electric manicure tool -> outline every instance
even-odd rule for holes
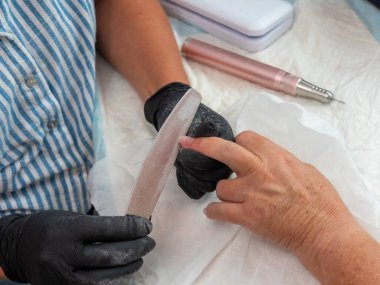
[[[345,103],[334,98],[333,93],[317,86],[299,77],[292,75],[287,72],[277,68],[254,60],[220,48],[193,38],[187,38],[183,44],[181,50],[183,55],[187,58],[215,68],[225,72],[261,85],[270,89],[286,93],[293,96],[297,96],[315,100],[325,103],[329,103],[332,101],[337,101],[341,103]]]
[[[202,98],[200,94],[195,89],[189,89],[183,97],[177,104],[168,117],[158,133],[152,146],[140,169],[134,188],[130,195],[130,198],[125,210],[125,214],[138,215],[149,219],[158,201],[160,195],[164,187],[178,153],[179,149],[178,139],[186,134],[193,120]]]

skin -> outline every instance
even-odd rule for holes
[[[211,219],[238,224],[245,227],[294,253],[308,270],[316,276],[322,284],[380,284],[380,246],[356,221],[346,207],[331,183],[313,166],[302,162],[293,155],[267,139],[253,132],[247,131],[238,135],[235,143],[216,138],[198,138],[182,137],[179,142],[183,148],[191,149],[222,162],[229,166],[237,175],[236,179],[222,180],[217,184],[216,193],[221,202],[210,203],[204,210],[205,215]]]
[[[144,102],[160,88],[167,84],[175,81],[189,84],[187,76],[184,70],[178,48],[167,17],[161,7],[158,0],[136,0],[132,1],[128,0],[100,0],[96,2],[97,24],[97,48],[101,55],[119,72],[130,82]]]

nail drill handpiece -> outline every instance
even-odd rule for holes
[[[334,100],[343,103],[345,103],[335,99],[333,93],[304,80],[285,71],[277,68],[254,60],[212,45],[192,38],[187,38],[182,46],[182,53],[185,57],[212,67],[263,86],[273,90],[279,91],[293,96],[297,96],[315,100],[325,103],[329,103]]]

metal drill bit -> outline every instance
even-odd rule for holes
[[[332,100],[343,104],[347,104],[343,101],[339,100],[335,98],[332,98]]]
[[[301,79],[298,83],[296,89],[296,96],[304,97],[305,98],[316,100],[323,103],[329,103],[332,101],[336,101],[345,104],[345,102],[335,99],[333,93],[325,89],[319,87],[303,79]]]

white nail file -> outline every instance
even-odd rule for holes
[[[158,201],[160,195],[165,185],[179,150],[179,145],[178,140],[180,136],[186,135],[201,101],[202,97],[195,89],[189,89],[172,111],[159,131],[151,148],[141,167],[132,192],[131,192],[129,201],[126,206],[125,214],[137,215],[149,219]]]

